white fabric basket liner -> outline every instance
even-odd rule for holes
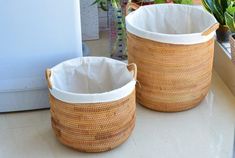
[[[50,78],[52,87],[49,92],[56,98],[64,102],[71,103],[90,103],[109,102],[118,100],[123,98],[129,95],[134,90],[136,82],[133,76],[133,72],[128,71],[127,64],[113,59],[102,57],[84,57],[82,58],[77,58],[63,62],[57,65],[51,69],[51,76]]]
[[[216,20],[212,15],[202,8],[200,8],[197,6],[184,5],[174,4],[158,4],[152,5],[142,6],[135,11],[132,12],[126,16],[126,25],[127,31],[137,36],[147,39],[155,41],[164,43],[179,44],[193,44],[202,43],[207,41],[214,37],[215,31],[206,36],[203,36],[202,33],[218,22]]]

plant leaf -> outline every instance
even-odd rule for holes
[[[108,8],[107,3],[103,2],[100,2],[100,6],[103,11],[108,11]]]
[[[233,15],[235,12],[235,7],[233,7],[229,6],[226,11],[228,13],[231,15]]]
[[[181,4],[193,4],[192,0],[182,0]]]
[[[235,32],[235,12],[233,15],[233,30],[231,30],[231,32]]]
[[[228,12],[232,17],[235,11],[235,9],[234,2],[232,1],[226,10],[226,12]]]
[[[227,0],[220,0],[220,2],[219,2],[221,6],[223,14],[225,12],[228,7],[228,3],[229,4]]]
[[[154,3],[165,3],[167,1],[163,0],[154,0]]]
[[[93,5],[97,3],[99,4],[102,0],[96,0],[90,5]]]
[[[224,11],[223,13],[222,8],[219,2],[219,0],[212,0],[213,4],[213,9],[212,10],[213,14],[217,20],[221,25],[225,25],[224,15]]]
[[[231,32],[235,32],[234,21],[234,17],[227,12],[225,12],[225,18],[226,24],[229,28]]]
[[[213,12],[213,7],[214,9],[213,4],[213,0],[204,0],[205,2],[212,12]]]
[[[209,1],[212,1],[210,0],[202,0],[202,3],[204,7],[208,12],[212,13],[212,12]]]
[[[174,3],[181,4],[192,4],[193,3],[192,0],[173,0]]]

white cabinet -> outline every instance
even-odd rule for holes
[[[81,27],[80,16],[80,8],[79,4],[80,0],[0,0],[0,112],[7,111],[23,110],[40,108],[44,107],[48,107],[46,83],[45,81],[44,74],[45,69],[59,63],[60,62],[75,57],[82,56]]]

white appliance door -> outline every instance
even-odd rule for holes
[[[34,109],[48,107],[46,84],[44,74],[45,69],[61,62],[65,60],[80,56],[82,56],[81,27],[80,18],[80,9],[79,0],[0,0],[0,112]]]

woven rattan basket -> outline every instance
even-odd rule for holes
[[[60,100],[55,97],[51,94],[49,96],[51,108],[51,121],[53,129],[57,137],[61,143],[65,145],[73,148],[83,152],[98,152],[107,151],[112,149],[123,143],[130,135],[135,125],[135,111],[136,107],[135,94],[135,88],[130,94],[122,98],[115,101],[108,102],[90,103],[68,103]],[[137,69],[135,64],[131,64],[127,66],[128,70],[134,72],[134,78],[136,78]],[[50,81],[51,72],[47,69],[46,74],[49,89],[54,86]]]
[[[166,112],[173,112],[186,110],[198,105],[207,94],[210,86],[212,73],[212,69],[214,49],[214,40],[213,36],[210,40],[201,43],[193,44],[174,44],[159,42],[140,37],[129,32],[127,33],[128,43],[128,59],[129,63],[135,62],[138,67],[138,74],[137,79],[140,83],[141,87],[137,86],[137,102],[151,109]],[[213,32],[219,25],[215,24],[208,30],[204,32],[205,36]],[[130,4],[129,7],[133,9],[139,8],[135,5]]]

